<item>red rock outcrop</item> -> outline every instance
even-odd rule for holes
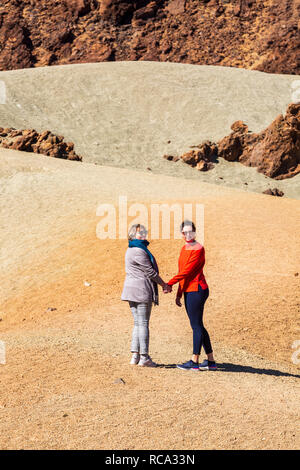
[[[277,188],[270,189],[270,188],[262,192],[264,194],[280,197],[281,197],[285,194]]]
[[[290,104],[287,109],[286,116],[280,115],[270,124],[270,126],[258,134],[248,132],[247,126],[243,125],[239,122],[232,126],[233,132],[227,137],[218,142],[218,156],[230,161],[238,161],[248,166],[257,167],[257,171],[275,179],[282,179],[292,177],[300,172],[300,104]]]
[[[66,143],[63,136],[58,136],[53,134],[49,131],[46,131],[39,133],[33,129],[19,130],[12,128],[0,128],[0,146],[5,148],[42,154],[52,157],[80,161],[83,159],[74,152],[74,144],[70,142]]]
[[[0,6],[0,70],[8,70],[49,65],[120,60],[150,60],[241,67],[275,73],[300,74],[300,40],[299,29],[300,5],[298,0],[104,0],[6,0],[2,0]]]
[[[184,162],[194,167],[200,171],[207,171],[213,168],[214,164],[212,163],[213,159],[216,155],[218,150],[216,145],[210,141],[204,141],[196,150],[192,150],[184,154],[180,157]]]
[[[232,132],[215,144],[209,141],[205,141],[200,145],[198,150],[193,150],[183,154],[180,158],[186,163],[199,169],[205,168],[204,162],[207,163],[206,169],[213,168],[212,163],[216,156],[232,162],[237,161],[247,166],[256,167],[257,171],[277,180],[293,177],[300,172],[300,104],[292,104],[288,106],[285,116],[280,115],[264,130],[260,133],[253,133],[248,130],[248,126],[241,121],[237,121],[231,125]]]

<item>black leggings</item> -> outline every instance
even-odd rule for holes
[[[198,291],[192,292],[185,292],[184,295],[185,306],[190,322],[193,332],[193,354],[200,355],[202,343],[206,354],[212,353],[212,348],[209,335],[203,324],[203,313],[204,305],[209,295],[209,288],[203,289],[199,284]]]

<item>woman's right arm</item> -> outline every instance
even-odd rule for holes
[[[192,276],[204,266],[205,261],[204,252],[204,247],[200,250],[191,250],[190,255],[185,264],[179,272],[173,278],[168,281],[168,284],[172,286],[178,282],[183,280],[185,281],[192,277]]]
[[[138,250],[135,257],[135,261],[139,266],[146,276],[148,278],[165,288],[166,284],[161,278],[157,272],[153,267],[150,260],[148,255],[147,254],[144,250]]]

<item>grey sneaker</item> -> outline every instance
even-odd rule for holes
[[[191,360],[188,361],[182,364],[177,364],[177,368],[184,370],[193,370],[198,371],[199,369],[199,365],[193,361]]]
[[[136,352],[132,354],[132,359],[131,357],[130,365],[137,365],[139,363],[140,359],[140,354]]]
[[[139,361],[138,365],[142,367],[157,367],[157,364],[153,362],[150,356],[146,357],[145,356],[141,356]]]

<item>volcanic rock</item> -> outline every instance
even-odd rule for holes
[[[184,162],[200,170],[205,169],[205,170],[213,168],[213,165],[204,165],[204,163],[208,163],[212,161],[214,157],[217,153],[217,145],[208,140],[200,144],[198,150],[192,150],[184,154],[180,157]]]
[[[180,158],[181,157],[170,155],[165,155],[162,157],[168,160],[168,161],[172,161],[177,162]]]
[[[262,137],[261,135],[253,134],[248,131],[248,126],[241,121],[236,121],[230,126],[233,132],[221,139],[217,144],[218,148],[218,157],[223,158],[228,161],[239,161],[240,158],[245,148],[252,149],[252,146],[258,142]]]
[[[2,0],[0,6],[0,70],[8,70],[49,65],[105,61],[148,60],[240,67],[274,73],[300,74],[300,61],[298,51],[300,47],[299,25],[300,5],[298,0],[179,0],[38,0]]]
[[[282,115],[277,116],[270,126],[260,133],[252,133],[248,131],[248,127],[240,121],[235,122],[230,128],[234,130],[230,135],[223,138],[217,143],[218,149],[218,157],[223,158],[229,161],[238,161],[246,166],[257,167],[257,171],[277,180],[292,177],[300,172],[300,104],[293,103],[288,106],[285,117]]]
[[[264,191],[263,190],[263,194],[265,194],[281,197],[285,194],[277,188],[270,189],[270,188],[268,189]]]
[[[120,25],[130,23],[134,12],[134,2],[123,0],[101,0],[100,3],[100,10],[99,10],[101,17],[105,20],[112,22],[113,24]]]
[[[203,160],[202,160],[196,165],[196,169],[200,171],[207,171],[213,168],[214,168],[214,164],[210,162],[207,162]]]
[[[66,143],[63,136],[59,136],[52,134],[49,130],[39,133],[33,129],[17,130],[13,128],[7,128],[5,129],[0,127],[0,146],[5,148],[42,154],[52,157],[80,161],[82,161],[82,157],[77,155],[74,150],[74,144],[71,142]]]
[[[300,103],[298,104],[290,104],[287,109],[286,116],[280,115],[272,122],[270,126],[259,135],[256,134],[257,138],[255,145],[249,146],[245,145],[243,152],[239,159],[240,162],[248,166],[253,166],[257,167],[257,171],[277,180],[292,177],[300,172]]]
[[[186,2],[187,4],[186,0],[173,0],[169,2],[166,8],[171,14],[176,15],[181,14],[185,12]]]
[[[277,116],[268,128],[259,133],[253,133],[248,130],[248,126],[241,121],[234,122],[231,127],[232,131],[228,136],[226,136],[215,144],[210,141],[206,141],[199,145],[199,149],[190,151],[184,154],[180,157],[184,162],[200,170],[206,171],[213,168],[213,162],[217,156],[231,162],[239,162],[247,166],[256,167],[258,172],[262,173],[268,177],[273,178],[278,180],[292,177],[300,172],[300,103],[297,104],[293,103],[288,106],[285,117],[282,115]]]

